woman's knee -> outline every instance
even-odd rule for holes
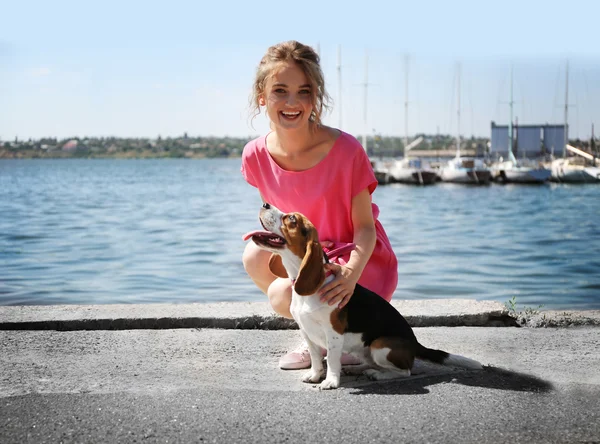
[[[290,308],[292,295],[291,284],[288,279],[279,278],[272,282],[268,289],[267,294],[271,306],[275,312],[285,317],[291,318]]]
[[[270,273],[268,266],[268,262],[271,253],[261,249],[252,243],[249,243],[244,250],[242,260],[244,268],[251,277],[266,276]]]

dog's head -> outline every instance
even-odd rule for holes
[[[325,278],[325,271],[323,265],[324,256],[322,248],[319,242],[317,230],[311,222],[301,213],[284,213],[266,202],[260,210],[259,219],[265,231],[254,231],[244,235],[244,240],[251,238],[256,245],[263,249],[273,253],[269,262],[270,271],[277,276],[295,278],[294,289],[298,295],[309,295],[315,293],[322,284]]]

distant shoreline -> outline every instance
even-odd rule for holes
[[[41,152],[37,150],[30,152],[29,150],[17,151],[0,150],[0,160],[29,159],[121,159],[125,160],[132,159],[193,159],[240,158],[240,154],[232,153],[221,156],[213,156],[202,153],[173,153],[165,152],[159,153],[150,151],[146,152],[138,152],[134,151],[111,153],[84,153],[76,152],[72,153],[63,151]]]
[[[143,138],[119,138],[113,137],[99,138],[95,137],[56,139],[58,138],[44,138],[37,140],[28,140],[0,141],[0,159],[31,158],[117,158],[121,159],[168,158],[188,158],[192,159],[240,157],[245,145],[255,137],[191,137],[184,133],[184,137],[147,139]],[[404,141],[400,137],[376,135],[367,137],[366,148],[370,156],[387,157],[398,157],[404,155]],[[446,149],[454,143],[455,138],[450,135],[424,135],[420,149],[437,150]],[[465,141],[465,149],[476,149],[482,153],[489,140],[486,138],[472,138]]]

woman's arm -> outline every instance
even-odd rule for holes
[[[369,191],[365,189],[352,199],[352,219],[354,227],[354,241],[356,248],[351,254],[348,262],[345,267],[351,269],[356,283],[370,258],[376,243],[376,234],[375,223],[373,218],[371,201]]]
[[[369,191],[365,188],[356,196],[352,199],[352,218],[354,229],[354,236],[353,240],[356,245],[356,249],[351,254],[348,263],[344,266],[340,266],[336,264],[329,264],[325,266],[335,273],[336,279],[321,288],[321,301],[326,301],[331,305],[339,304],[338,307],[341,308],[346,305],[353,293],[356,285],[362,273],[370,258],[376,243],[376,234],[375,223],[373,218],[371,200]]]

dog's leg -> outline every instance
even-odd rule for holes
[[[322,390],[335,389],[339,387],[341,370],[341,359],[344,341],[344,337],[331,328],[326,329],[327,347],[327,370],[326,379],[320,384],[319,388]]]
[[[374,380],[386,380],[395,379],[403,377],[409,377],[411,374],[410,370],[403,370],[399,369],[391,370],[381,370],[372,368],[364,371],[364,375],[368,377],[369,379]]]
[[[302,380],[303,382],[312,383],[316,383],[320,381],[323,377],[325,373],[324,370],[323,361],[322,363],[323,358],[321,354],[321,348],[316,344],[303,332],[301,333],[308,346],[309,351],[311,359],[311,369],[303,375]]]
[[[357,364],[359,365],[354,365],[342,367],[342,374],[348,376],[359,376],[364,374],[365,370],[373,368],[374,367],[370,364]]]
[[[410,349],[398,345],[397,348],[383,348],[371,347],[371,352],[370,356],[377,368],[369,369],[365,370],[364,375],[373,380],[387,380],[411,376],[411,369],[414,359],[414,357]]]

